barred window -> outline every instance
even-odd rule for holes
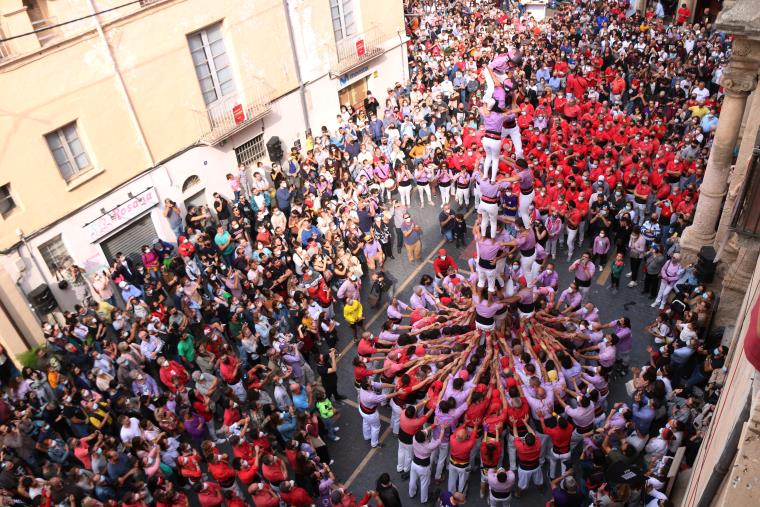
[[[235,149],[235,152],[238,163],[248,166],[264,157],[266,153],[266,145],[265,147],[263,132]]]
[[[72,260],[68,251],[62,240],[61,235],[58,235],[39,246],[39,251],[49,270],[54,275],[64,270],[71,264]]]

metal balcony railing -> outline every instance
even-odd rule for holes
[[[58,23],[58,17],[52,17],[50,18],[43,18],[30,21],[34,31],[40,31],[36,33],[37,38],[41,46],[45,46],[53,42],[63,34],[62,30],[56,26]]]
[[[334,76],[340,76],[383,53],[382,42],[383,44],[383,35],[378,26],[374,27],[361,33],[350,36],[336,42],[336,57],[334,62],[332,63],[330,73]]]
[[[266,96],[260,91],[247,91],[243,93],[238,92],[225,96],[213,103],[208,105],[204,111],[197,111],[200,131],[200,142],[209,145],[215,145],[264,117],[272,110],[272,103],[271,96]]]
[[[0,43],[0,61],[10,57],[12,53],[9,47],[4,43]]]

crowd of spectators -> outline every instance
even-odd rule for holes
[[[166,199],[163,213],[177,234],[177,242],[157,239],[139,252],[118,253],[110,269],[90,275],[74,265],[66,272],[81,303],[60,322],[44,324],[47,345],[20,372],[1,350],[0,501],[3,505],[162,506],[305,506],[403,505],[408,494],[426,502],[431,481],[449,474],[439,499],[444,506],[463,504],[470,472],[480,470],[480,496],[501,507],[548,476],[554,505],[671,505],[665,493],[665,475],[676,451],[685,446],[684,464],[693,461],[722,382],[726,349],[713,346],[707,336],[716,298],[679,259],[679,237],[692,218],[721,104],[720,74],[730,55],[730,39],[710,28],[711,17],[690,25],[689,13],[656,3],[641,16],[626,0],[565,2],[543,22],[534,20],[519,2],[406,0],[410,79],[358,105],[343,105],[333,125],[322,127],[278,164],[239,168],[228,175],[229,189],[218,189],[211,207],[181,208]],[[381,447],[379,407],[390,404],[392,429],[398,440],[398,469],[379,475],[375,489],[353,494],[332,471],[331,443],[340,439],[339,412],[350,409],[345,398],[356,399],[368,446]],[[508,54],[513,65],[507,72],[516,126],[499,139],[498,175],[490,183],[484,147],[488,66]],[[634,336],[627,316],[602,321],[604,310],[588,299],[588,284],[609,270],[610,292],[642,289],[659,313],[643,335]],[[446,244],[407,302],[388,294],[393,284],[385,265],[404,251],[409,263],[422,260],[422,235],[440,233]],[[338,390],[337,351],[340,330],[356,341],[355,390]],[[364,329],[365,310],[382,306],[388,318],[377,337]],[[492,223],[480,206],[487,185],[498,189],[498,220]],[[449,251],[466,247],[474,237],[479,252],[462,273]],[[418,222],[425,205],[439,208],[439,230],[424,230]],[[630,400],[608,403],[609,381],[625,380]],[[560,290],[556,269],[565,254],[575,280]],[[645,341],[651,359],[644,365],[631,364],[631,349]],[[525,180],[536,188],[529,207],[520,209]],[[484,252],[492,250],[497,268],[483,268]],[[466,226],[474,204],[479,211],[473,231]]]

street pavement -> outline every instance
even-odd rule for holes
[[[384,472],[389,473],[394,484],[398,488],[404,506],[420,506],[419,495],[411,500],[408,495],[408,481],[402,479],[396,471],[397,439],[393,436],[389,425],[390,409],[386,407],[380,409],[382,423],[381,440],[383,447],[372,449],[362,436],[362,420],[358,410],[351,363],[357,352],[347,325],[342,325],[339,330],[339,343],[340,359],[338,365],[339,391],[349,399],[340,408],[340,441],[329,444],[331,456],[335,461],[332,467],[339,481],[344,482],[359,497],[367,490],[376,488],[376,479]],[[408,263],[405,251],[386,262],[384,269],[396,282],[390,292],[407,302],[422,275],[426,273],[433,275],[432,261],[440,248],[445,248],[458,264],[460,271],[467,270],[467,260],[472,256],[474,245],[470,227],[467,234],[467,246],[457,249],[453,243],[446,244],[439,232],[438,221],[439,207],[419,208],[417,196],[413,194],[410,212],[414,219],[425,231],[422,237],[422,262]],[[629,278],[622,278],[620,291],[614,296],[608,286],[609,265],[602,273],[596,275],[589,292],[589,299],[599,307],[601,322],[607,322],[623,316],[629,317],[633,332],[634,346],[631,356],[631,365],[640,366],[649,360],[645,347],[652,342],[643,330],[654,318],[656,310],[649,307],[651,301],[640,292],[642,284],[635,288],[626,288]],[[369,309],[365,303],[365,328],[378,335],[384,322],[389,295],[386,294],[376,310]],[[542,493],[532,488],[520,498],[513,498],[512,505],[543,505],[550,497],[548,486]],[[623,384],[631,378],[629,373],[610,382],[609,406],[619,401],[629,401]],[[559,287],[563,291],[574,278],[568,271],[567,252],[563,249],[554,262],[560,278]],[[472,470],[467,491],[467,505],[485,505],[486,500],[479,499],[479,470]],[[434,502],[436,490],[444,491],[446,487],[446,476],[444,471],[444,481],[439,484],[433,481],[430,487],[430,503]],[[473,209],[469,211],[468,224],[473,225],[476,214]],[[574,261],[584,249],[576,249]],[[342,308],[339,304],[335,312],[342,316]],[[364,292],[369,284],[365,276]]]

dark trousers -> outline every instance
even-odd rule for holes
[[[645,273],[644,282],[644,288],[642,292],[643,294],[649,293],[650,298],[656,298],[658,291],[658,286],[659,278],[658,274],[653,274]]]
[[[392,239],[385,243],[381,243],[381,247],[384,254],[386,258],[390,258],[393,259],[394,257],[393,252],[393,248]]]
[[[642,260],[641,258],[636,258],[630,257],[631,276],[631,280],[635,282],[638,280],[638,276],[640,267]]]
[[[396,235],[397,249],[397,253],[401,255],[403,243],[403,233],[401,229],[397,227],[394,227],[395,237]]]

